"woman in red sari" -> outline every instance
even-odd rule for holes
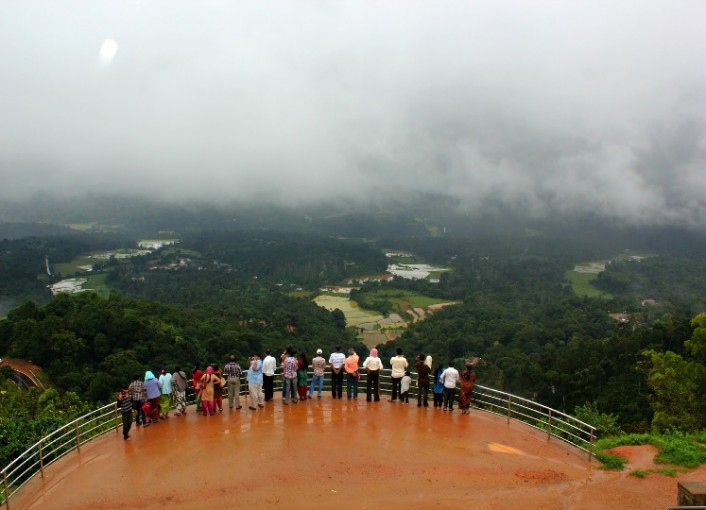
[[[476,378],[476,374],[473,370],[473,366],[468,362],[460,375],[459,380],[460,391],[459,394],[459,407],[461,410],[461,414],[468,415],[470,411],[471,396]]]

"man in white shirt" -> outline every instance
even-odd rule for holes
[[[329,362],[332,372],[332,397],[342,399],[343,373],[343,368],[346,357],[341,351],[340,346],[336,346],[335,351],[330,355]]]
[[[274,376],[276,368],[276,358],[273,357],[270,350],[266,350],[266,356],[263,360],[262,364],[263,378],[263,386],[265,401],[269,401],[273,399]]]
[[[453,361],[450,361],[447,368],[440,377],[440,381],[444,384],[443,405],[444,410],[453,411],[453,405],[456,385],[459,378],[459,372],[454,367]]]

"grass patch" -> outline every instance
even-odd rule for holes
[[[603,452],[598,452],[595,456],[602,464],[601,469],[608,470],[623,470],[628,460],[620,456]]]
[[[672,435],[668,436],[660,436],[660,444],[653,444],[660,449],[660,453],[655,457],[655,461],[659,463],[669,464],[693,468],[698,466],[706,462],[706,447],[703,443],[695,441],[692,437],[677,435]]]
[[[587,273],[581,273],[571,270],[565,273],[565,278],[571,285],[575,294],[578,296],[595,297],[599,297],[608,299],[612,298],[612,294],[601,291],[595,287],[590,283],[597,278],[597,274]]]
[[[670,469],[664,468],[666,469],[654,469],[650,470],[650,472],[663,475],[664,476],[672,477],[676,477],[677,473],[677,469]]]
[[[656,434],[629,434],[605,438],[596,442],[596,458],[604,464],[603,469],[624,469],[625,459],[616,455],[605,453],[604,451],[620,446],[652,445],[660,451],[655,457],[655,463],[694,468],[706,463],[706,445],[703,441],[706,431],[693,434],[687,434],[677,433],[660,435]],[[622,467],[616,467],[620,464],[617,459],[623,459]],[[662,475],[674,470],[667,469]],[[669,474],[666,476],[675,476],[676,470],[673,474]]]
[[[635,470],[630,473],[630,475],[639,478],[646,478],[650,474],[657,474],[669,477],[676,477],[677,473],[677,469],[652,469],[648,470]]]

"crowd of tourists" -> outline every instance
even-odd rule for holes
[[[123,438],[128,440],[134,414],[136,426],[148,426],[168,418],[173,407],[177,416],[185,415],[187,408],[187,392],[193,391],[196,398],[196,412],[208,416],[223,411],[225,393],[229,409],[241,410],[241,379],[245,376],[250,410],[255,411],[274,399],[274,381],[278,366],[278,362],[268,349],[263,359],[257,353],[247,359],[244,369],[232,354],[222,370],[216,363],[203,368],[194,367],[190,377],[177,366],[172,372],[162,368],[158,377],[151,371],[134,375],[132,381],[118,394],[117,405],[123,415]],[[347,400],[358,400],[361,372],[366,373],[365,392],[367,402],[380,402],[380,375],[385,366],[374,347],[361,365],[359,355],[351,348],[345,354],[337,346],[326,361],[322,349],[318,349],[314,358],[310,360],[304,354],[289,346],[279,357],[279,369],[282,379],[282,401],[284,405],[322,396],[326,370],[330,368],[331,394],[334,399],[343,399],[344,380]],[[390,359],[391,402],[409,403],[409,395],[412,384],[411,367],[416,371],[417,407],[429,407],[429,392],[433,393],[433,407],[453,412],[458,387],[458,406],[463,414],[469,414],[472,393],[476,378],[472,361],[468,359],[460,373],[450,361],[446,367],[439,365],[434,370],[432,357],[418,354],[412,367],[399,347],[395,356]],[[310,367],[313,375],[309,380]]]

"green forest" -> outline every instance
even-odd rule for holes
[[[408,357],[430,353],[438,365],[480,355],[479,383],[518,394],[593,422],[602,432],[695,431],[705,429],[706,345],[706,270],[700,237],[682,232],[669,237],[646,235],[638,245],[636,232],[599,234],[598,230],[556,238],[541,230],[514,227],[502,235],[485,231],[444,236],[420,234],[418,221],[382,235],[379,220],[368,230],[358,225],[356,239],[330,236],[334,220],[299,221],[302,230],[285,231],[269,228],[194,229],[179,237],[180,243],[139,257],[107,260],[94,270],[104,274],[111,295],[106,299],[90,292],[52,297],[45,287],[58,277],[46,273],[45,259],[63,263],[89,251],[134,246],[137,236],[96,232],[0,240],[0,302],[5,303],[5,318],[0,321],[0,355],[33,360],[52,384],[51,396],[18,390],[5,381],[0,399],[5,410],[28,398],[39,402],[21,416],[33,425],[22,430],[12,425],[12,411],[0,416],[0,448],[9,453],[83,409],[111,399],[119,385],[145,370],[222,363],[231,352],[241,359],[269,348],[276,352],[291,344],[307,354],[339,345],[366,352],[340,311],[328,312],[311,301],[323,285],[348,284],[386,271],[385,249],[409,250],[420,260],[446,267],[437,284],[426,280],[371,281],[356,286],[351,297],[364,307],[387,313],[395,306],[383,297],[403,292],[457,303],[409,326],[397,340],[379,346],[383,360],[401,346]],[[593,258],[611,261],[590,284],[611,298],[578,296],[564,276],[576,264]],[[649,252],[651,256],[632,260],[625,256],[627,250]],[[351,216],[337,220],[350,227]],[[62,413],[47,413],[46,409],[61,408]]]

